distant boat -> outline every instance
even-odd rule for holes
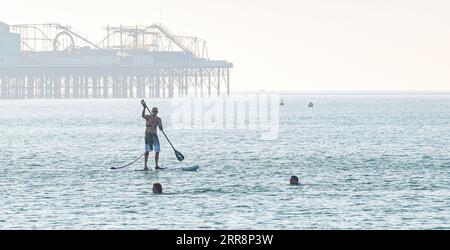
[[[281,99],[280,104],[282,107],[284,104],[283,99]]]
[[[309,101],[308,106],[310,108],[314,107],[314,105],[311,101],[310,103]]]

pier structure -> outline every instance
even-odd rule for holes
[[[205,41],[195,37],[177,36],[162,24],[156,24],[140,26],[108,26],[104,28],[105,36],[97,44],[73,31],[71,27],[58,24],[23,24],[10,26],[0,22],[0,99],[72,98],[161,98],[219,96],[230,93],[230,72],[233,67],[232,63],[222,60],[210,60]]]

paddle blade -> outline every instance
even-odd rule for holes
[[[184,156],[179,152],[175,150],[175,154],[176,156],[179,161],[183,161],[184,160]]]

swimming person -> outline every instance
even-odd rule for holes
[[[145,152],[144,157],[145,161],[144,166],[144,170],[149,170],[147,166],[148,157],[150,151],[155,151],[155,169],[160,169],[158,162],[159,158],[160,146],[159,140],[157,134],[157,126],[163,132],[162,119],[157,116],[158,112],[157,107],[153,107],[150,115],[145,115],[146,106],[143,104],[142,118],[146,119],[145,140]]]
[[[153,194],[162,194],[162,185],[159,183],[153,183],[153,187],[152,188]]]
[[[299,185],[298,177],[296,176],[291,176],[290,181],[290,185]]]

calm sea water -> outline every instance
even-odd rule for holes
[[[280,107],[280,132],[278,140],[260,141],[258,132],[250,130],[181,130],[171,128],[168,118],[167,100],[148,101],[149,105],[158,105],[161,116],[166,123],[165,131],[177,149],[185,155],[185,162],[178,162],[165,138],[160,135],[162,145],[161,166],[172,168],[197,164],[201,167],[198,172],[185,172],[178,170],[143,172],[129,170],[142,168],[142,161],[130,166],[127,171],[114,171],[109,168],[126,164],[142,154],[144,123],[140,116],[141,108],[138,99],[80,100],[0,100],[0,229],[450,229],[450,96],[426,96],[323,95],[309,96],[291,95],[282,97],[287,105]],[[161,182],[165,195],[152,195],[151,188],[153,182]],[[298,175],[302,186],[288,186],[290,175]],[[314,102],[315,108],[306,108],[309,101]]]

